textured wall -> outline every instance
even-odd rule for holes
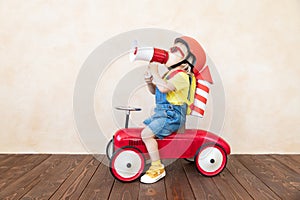
[[[299,65],[300,59],[300,4],[299,0],[224,1],[157,1],[104,1],[34,1],[0,0],[0,115],[0,152],[33,152],[82,153],[86,152],[76,131],[73,118],[72,101],[75,81],[82,64],[88,56],[98,45],[117,34],[135,29],[148,27],[168,29],[195,37],[201,42],[216,65],[222,78],[226,94],[227,111],[222,136],[231,144],[234,153],[264,153],[268,152],[287,153],[300,153],[300,142],[299,138],[300,128],[300,69]],[[107,124],[109,130],[116,130],[115,124]],[[102,106],[96,106],[98,120]],[[99,146],[104,146],[107,141],[99,141]],[[146,96],[141,92],[139,98]],[[100,102],[105,105],[111,102]]]

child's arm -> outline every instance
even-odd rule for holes
[[[153,81],[153,76],[150,74],[146,72],[144,76],[145,82],[147,83],[148,89],[150,92],[150,93],[155,94],[155,91],[156,87],[154,83],[153,85],[152,79]]]

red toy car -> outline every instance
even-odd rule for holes
[[[194,162],[197,169],[202,175],[212,177],[210,176],[215,176],[222,172],[226,165],[227,161],[227,157],[230,153],[230,147],[228,143],[220,137],[207,131],[195,129],[188,129],[183,133],[173,133],[163,139],[157,139],[161,159],[180,158],[184,158],[189,161]],[[128,122],[130,111],[137,111],[142,109],[130,108],[126,108],[118,107],[119,110],[126,110],[126,121],[125,128],[118,130],[110,141],[107,146],[106,153],[110,161],[110,168],[112,175],[120,181],[129,182],[135,180],[141,176],[144,170],[146,158],[149,158],[147,150],[140,136],[142,128],[128,128]]]

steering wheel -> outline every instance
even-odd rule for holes
[[[115,109],[120,110],[126,111],[126,117],[125,124],[125,128],[128,128],[129,116],[131,111],[140,111],[143,109],[129,106],[118,106],[116,107],[115,108]]]
[[[143,109],[134,107],[126,106],[118,106],[114,108],[118,110],[131,111],[140,111]]]

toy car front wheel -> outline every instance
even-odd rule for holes
[[[222,147],[216,144],[209,144],[211,145],[206,145],[199,148],[195,157],[195,161],[196,167],[198,170],[202,175],[212,177],[210,176],[215,176],[222,172],[222,171],[225,167],[227,162],[227,155],[225,151],[224,151]]]
[[[129,182],[134,180],[140,177],[144,169],[145,165],[145,160],[144,156],[140,150],[134,147],[127,146],[119,149],[114,153],[111,159],[110,164],[110,169],[113,176],[117,179],[124,182]]]

